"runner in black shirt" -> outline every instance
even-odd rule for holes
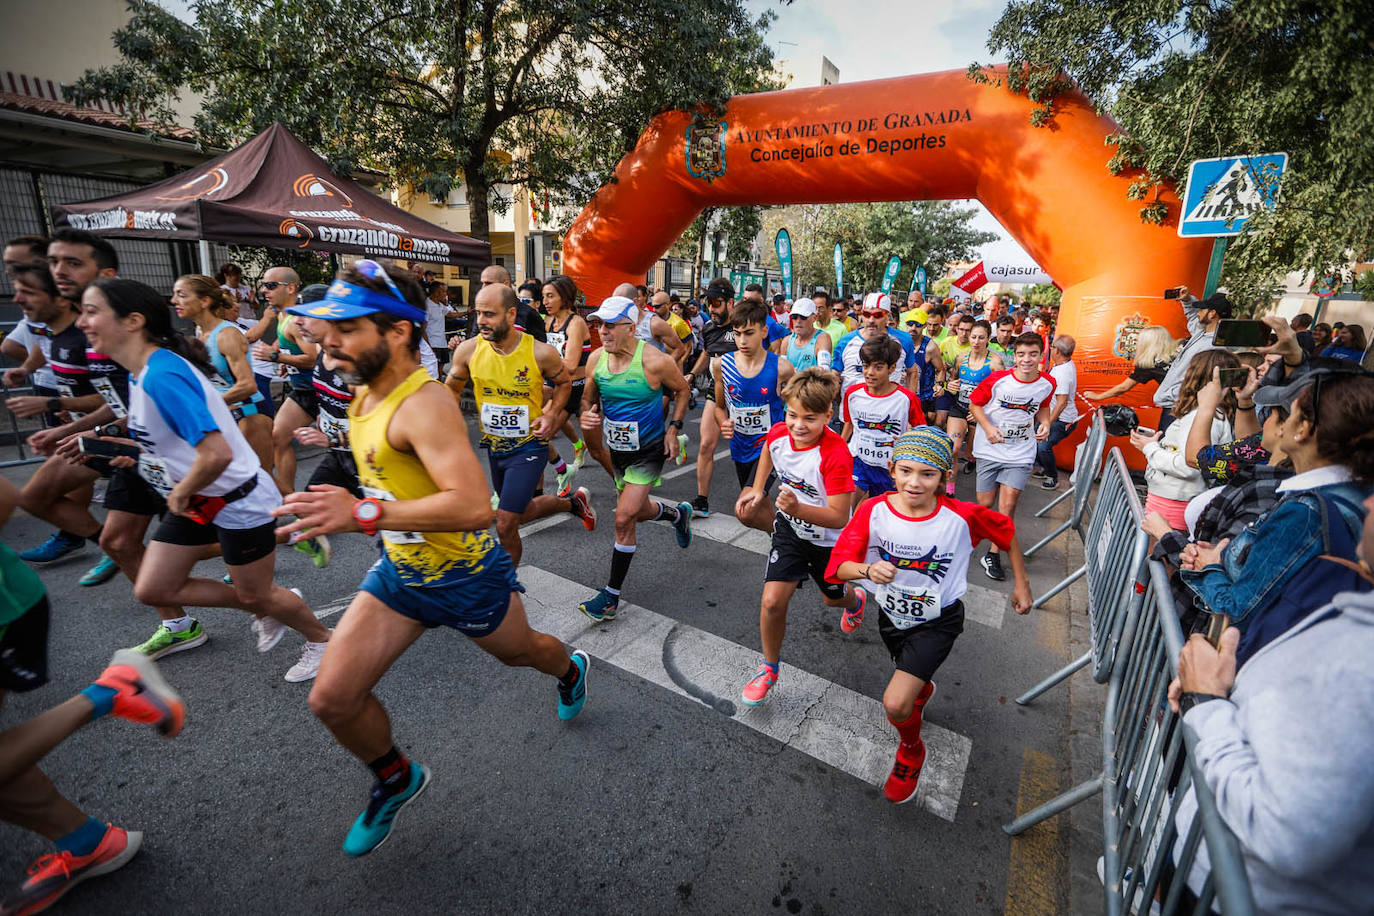
[[[687,377],[689,386],[694,385],[695,379],[705,373],[707,399],[714,402],[714,381],[709,374],[711,359],[736,350],[730,316],[735,291],[729,281],[723,278],[716,278],[708,285],[704,297],[708,307],[710,319],[702,328],[703,350]],[[714,451],[719,441],[720,430],[712,408],[708,406],[703,410],[700,425],[700,440],[697,468],[698,495],[692,502],[695,517],[706,517],[709,513],[708,499],[714,466]]]

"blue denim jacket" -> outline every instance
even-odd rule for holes
[[[1310,494],[1318,491],[1329,497],[1337,496],[1358,508],[1366,495],[1357,486],[1345,483],[1288,493],[1269,514],[1246,526],[1222,552],[1220,564],[1213,564],[1199,570],[1179,570],[1180,579],[1214,612],[1225,613],[1235,622],[1240,623],[1256,610],[1268,606],[1287,584],[1297,570],[1321,554],[1323,541],[1321,521],[1316,501]],[[1364,514],[1352,515],[1343,506],[1340,510],[1358,536]]]

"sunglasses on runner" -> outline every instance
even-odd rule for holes
[[[888,315],[890,314],[884,310],[864,310],[860,313],[866,317],[880,317]]]
[[[276,289],[281,286],[292,285],[284,281],[261,281],[259,287],[270,291]]]

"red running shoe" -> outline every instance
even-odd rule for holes
[[[4,916],[25,916],[43,911],[82,881],[112,872],[123,866],[137,853],[142,841],[142,832],[127,831],[111,825],[94,851],[89,856],[77,856],[65,851],[42,856],[29,867],[26,879],[0,905],[0,913]]]
[[[143,654],[131,649],[124,649],[116,652],[104,672],[96,679],[95,684],[115,690],[112,714],[128,720],[154,726],[165,737],[175,737],[183,727],[185,715],[184,705],[180,697],[164,680],[153,661]]]
[[[847,634],[853,632],[862,624],[866,607],[867,594],[865,589],[856,586],[854,590],[859,600],[859,606],[851,611],[847,610],[842,613],[840,624],[842,632]]]
[[[923,740],[917,739],[916,749],[910,751],[907,745],[898,745],[894,766],[883,788],[883,795],[889,801],[895,804],[902,804],[914,798],[917,793],[919,777],[927,753]]]
[[[584,487],[580,487],[569,497],[572,504],[573,513],[581,520],[588,532],[593,531],[596,525],[597,515],[591,504],[589,491]]]

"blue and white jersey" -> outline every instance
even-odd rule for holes
[[[832,367],[842,375],[842,392],[855,385],[864,383],[860,355],[860,349],[866,340],[858,329],[845,334],[835,346]],[[902,384],[904,371],[916,364],[916,354],[913,339],[905,331],[894,328],[888,328],[886,333],[901,344],[903,355],[902,364],[893,367],[890,376],[895,383]]]
[[[784,406],[780,396],[778,381],[779,355],[766,351],[764,364],[756,376],[743,376],[736,363],[738,352],[724,354],[720,359],[721,378],[726,395],[728,413],[734,424],[734,431],[730,441],[731,460],[744,464],[758,459],[767,432],[784,418]]]
[[[164,496],[190,472],[196,457],[196,446],[211,432],[220,432],[231,447],[232,459],[220,476],[200,492],[207,496],[223,495],[257,476],[258,484],[250,494],[226,506],[214,520],[217,526],[234,529],[254,527],[272,522],[268,512],[281,502],[274,483],[262,468],[257,455],[241,433],[220,393],[190,362],[169,350],[159,349],[153,352],[140,373],[130,379],[128,427],[131,435],[146,450],[138,469],[141,476]]]

